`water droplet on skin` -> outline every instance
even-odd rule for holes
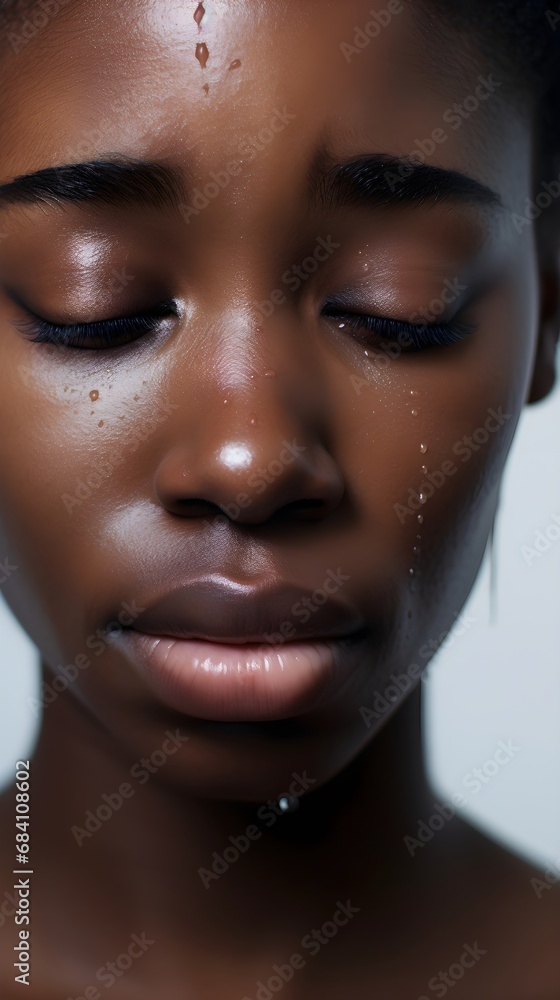
[[[422,465],[421,470],[422,474],[425,475],[428,473],[428,468],[426,465]]]
[[[414,417],[416,417],[418,415],[418,411],[416,409],[412,409],[411,411],[411,415]]]
[[[230,71],[239,68],[241,65],[241,60],[237,59],[236,59],[230,64],[229,69]]]
[[[225,398],[223,402],[225,406],[226,405],[228,404],[228,400],[226,399]]]
[[[410,390],[410,394],[411,396],[415,396],[416,395],[416,391],[414,390]]]
[[[101,419],[98,424],[98,427],[103,427],[104,423],[103,419],[102,421]]]
[[[206,43],[197,43],[195,53],[196,58],[199,62],[203,70],[205,68],[209,57],[209,51]]]
[[[415,575],[415,571],[414,568],[410,568],[409,571],[410,576],[414,576]]]
[[[428,447],[426,444],[422,443],[420,446],[420,450],[422,454],[423,454],[427,453],[428,449]]]
[[[339,329],[344,329],[346,325],[345,323],[341,323],[340,325],[339,323]]]
[[[203,18],[205,13],[205,9],[203,4],[204,3],[200,2],[193,16],[199,30],[201,26],[201,22]]]
[[[427,502],[427,495],[421,492],[419,495],[419,500],[421,504],[423,504]]]
[[[206,94],[208,95],[209,91],[210,88],[208,84],[205,84],[202,89],[203,89]]]
[[[419,524],[423,524],[424,522],[424,518],[422,515],[418,515],[417,518],[417,520]]]
[[[277,373],[273,370],[269,370],[264,373],[264,377],[268,378],[272,378],[276,377]]]
[[[99,391],[97,390],[91,390],[89,394],[91,401],[94,402],[98,400],[99,398]]]

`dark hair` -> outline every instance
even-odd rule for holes
[[[541,169],[549,180],[560,173],[560,0],[412,0],[421,12],[424,32],[433,48],[436,38],[439,49],[452,34],[461,34],[475,61],[482,61],[504,75],[514,101],[528,103],[537,117],[541,162]]]

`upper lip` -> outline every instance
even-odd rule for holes
[[[178,587],[154,602],[139,614],[132,626],[137,631],[153,635],[241,644],[252,642],[273,643],[310,639],[326,639],[344,636],[358,631],[365,625],[362,616],[352,607],[338,597],[328,595],[320,586],[316,591],[277,581],[242,583],[229,579],[214,576],[191,581]],[[327,598],[323,604],[313,598],[319,589]]]

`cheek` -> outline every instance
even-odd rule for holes
[[[63,655],[52,631],[65,634],[64,644],[82,643],[84,630],[91,627],[87,609],[91,604],[91,592],[96,586],[96,553],[105,534],[104,526],[118,505],[127,505],[138,484],[146,479],[137,459],[144,441],[155,437],[168,416],[154,361],[118,373],[100,367],[95,374],[81,372],[55,349],[21,343],[18,338],[6,337],[0,352],[0,391],[3,432],[0,442],[0,554],[5,553],[19,567],[3,593],[28,632],[49,659]]]
[[[423,611],[415,639],[422,642],[428,629],[434,636],[463,605],[477,573],[494,516],[502,472],[528,390],[534,354],[537,304],[535,276],[529,266],[484,304],[478,332],[470,341],[421,355],[371,356],[350,376],[354,395],[352,421],[346,428],[347,478],[355,484],[357,502],[367,527],[367,545],[371,553],[371,575],[392,582],[403,594],[400,623],[404,624],[406,606]]]

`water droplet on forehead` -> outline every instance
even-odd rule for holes
[[[206,43],[197,43],[195,53],[195,55],[200,64],[203,69],[205,68],[209,57],[209,51]]]
[[[193,16],[196,23],[200,30],[202,18],[203,19],[205,12],[204,3],[200,2],[197,7],[195,12]]]

